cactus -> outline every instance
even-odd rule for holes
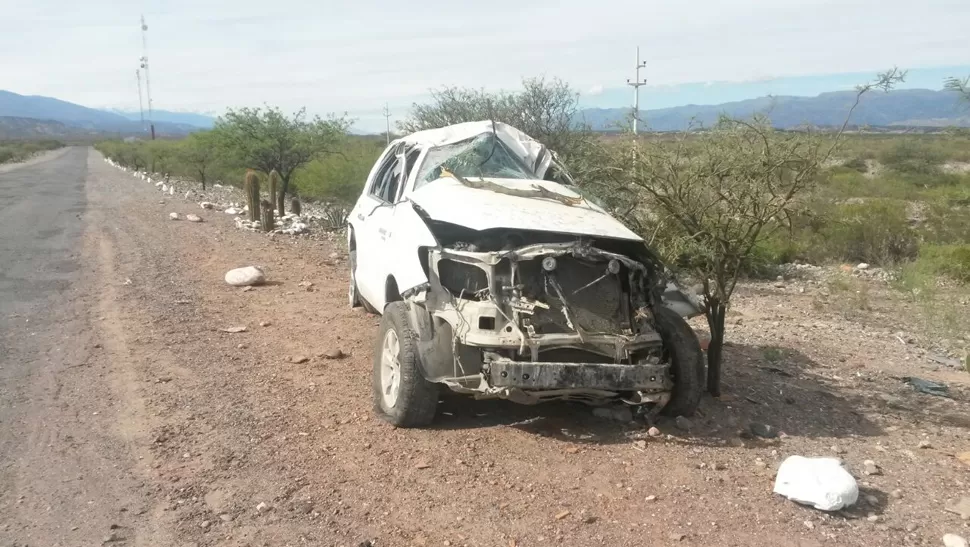
[[[255,172],[251,169],[247,171],[244,181],[244,192],[246,196],[249,213],[249,220],[255,222],[260,220],[260,205],[259,180]]]
[[[261,227],[264,232],[271,232],[274,228],[274,206],[272,202],[268,200],[261,200],[262,212],[262,220]]]
[[[292,213],[298,216],[301,214],[301,204],[300,200],[298,196],[293,196],[291,200],[291,213]]]
[[[270,172],[269,179],[269,201],[275,208],[277,201],[277,193],[279,186],[279,182],[280,178],[278,173],[275,169]]]

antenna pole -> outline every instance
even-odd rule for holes
[[[141,17],[141,25],[143,49],[143,55],[140,60],[142,69],[144,69],[145,73],[146,90],[148,106],[148,118],[151,134],[151,139],[155,140],[155,129],[153,121],[153,105],[150,88],[150,77],[149,64],[147,50],[147,32],[148,28],[145,22],[143,14]]]
[[[141,76],[140,69],[136,69],[136,75],[138,86],[139,106],[141,126],[143,131],[145,130],[145,122],[142,95],[141,80]]]
[[[390,130],[389,119],[391,114],[387,103],[386,102],[383,110],[383,114],[385,118],[386,122],[386,142],[389,146],[390,138]]]
[[[644,85],[646,85],[646,79],[640,80],[640,70],[646,67],[646,61],[641,62],[640,57],[640,49],[638,45],[636,55],[636,65],[635,80],[627,79],[627,84],[634,88],[633,121],[633,134],[638,135],[639,107],[639,88]]]

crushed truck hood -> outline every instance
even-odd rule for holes
[[[497,228],[505,228],[562,233],[638,241],[643,239],[595,205],[585,200],[576,205],[568,205],[552,199],[513,196],[490,190],[471,188],[451,178],[442,178],[426,184],[410,194],[410,199],[419,206],[434,220],[453,224],[480,231]],[[491,178],[487,181],[512,189],[523,190],[533,189],[535,185],[557,194],[570,198],[579,198],[578,194],[567,187],[550,181],[534,180],[500,179]]]

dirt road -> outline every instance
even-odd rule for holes
[[[966,494],[967,466],[954,456],[969,449],[965,374],[925,366],[916,347],[900,347],[889,327],[876,329],[812,312],[811,293],[795,296],[769,286],[745,288],[734,316],[725,377],[732,397],[707,401],[687,432],[663,421],[661,437],[650,437],[645,426],[602,421],[583,406],[552,405],[533,408],[447,397],[433,430],[396,430],[373,418],[370,395],[372,344],[378,318],[347,309],[344,248],[317,240],[265,236],[234,229],[230,216],[176,197],[162,197],[154,187],[105,163],[92,149],[72,148],[39,162],[0,173],[0,329],[0,545],[284,546],[303,545],[643,546],[648,545],[939,545],[943,533],[965,530],[961,516],[944,511],[947,499]],[[791,454],[840,456],[861,482],[863,497],[852,510],[827,515],[771,494],[775,467]],[[244,292],[221,281],[226,269],[251,264],[264,266],[272,283]],[[954,399],[919,394],[893,377],[905,373],[949,381]],[[754,422],[784,431],[781,439],[761,439],[746,433]],[[168,220],[172,212],[200,214],[203,224]],[[863,460],[876,460],[880,475],[863,475]],[[346,357],[330,360],[322,355],[336,349]],[[245,325],[245,333],[221,331]]]

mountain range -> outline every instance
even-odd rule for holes
[[[759,113],[767,115],[778,128],[791,128],[809,125],[823,127],[840,126],[855,99],[855,91],[839,91],[820,94],[814,97],[773,96],[713,105],[691,105],[640,111],[641,127],[654,131],[678,131],[691,127],[712,126],[721,114],[739,118],[747,118]],[[9,91],[0,90],[0,139],[10,138],[106,136],[144,136],[145,132],[138,112],[118,110],[108,111],[90,108],[50,97],[20,95]],[[970,105],[953,92],[921,89],[906,89],[887,93],[871,92],[864,96],[850,121],[851,125],[891,128],[970,126]],[[181,136],[197,130],[211,128],[215,118],[203,114],[154,110],[153,117],[157,136]],[[617,108],[593,108],[582,110],[578,115],[596,131],[615,131],[626,125],[632,112],[629,107]]]
[[[688,105],[640,112],[641,127],[654,131],[678,131],[686,129],[692,124],[696,127],[708,127],[716,123],[721,113],[736,118],[749,118],[756,114],[765,114],[778,128],[791,128],[807,126],[830,127],[841,126],[856,97],[856,91],[826,92],[814,97],[772,96],[715,105]],[[895,127],[927,127],[970,126],[970,105],[953,92],[918,89],[907,89],[888,92],[869,92],[863,96],[850,121],[852,126]],[[631,108],[584,109],[580,115],[594,130],[609,131],[625,126],[631,115]]]
[[[0,89],[0,138],[67,137],[102,135],[136,136],[146,134],[138,113],[105,111],[86,107],[54,98],[39,96],[27,96]],[[163,136],[182,136],[198,129],[212,127],[213,119],[207,116],[155,110],[153,114],[156,134]]]

